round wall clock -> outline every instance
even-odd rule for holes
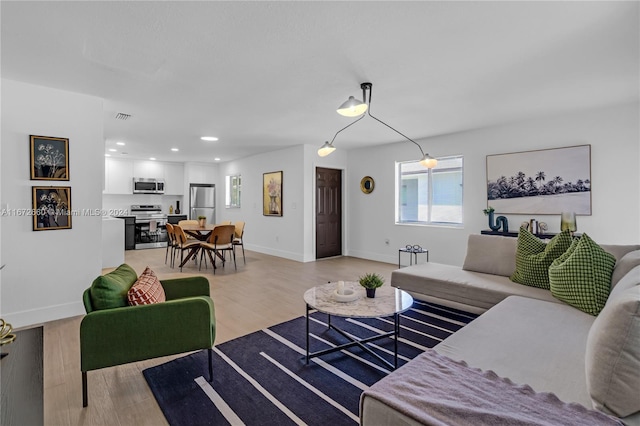
[[[363,177],[360,183],[360,187],[362,192],[366,194],[367,194],[371,193],[374,189],[375,184],[373,178],[369,176],[364,176],[366,177]]]

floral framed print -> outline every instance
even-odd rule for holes
[[[54,137],[30,135],[30,158],[31,180],[69,181],[69,139]]]
[[[283,173],[282,171],[263,173],[263,216],[282,216],[282,191]]]
[[[64,229],[71,229],[71,221],[72,217],[71,210],[71,187],[53,186],[32,186],[32,193],[33,221],[33,231]]]
[[[510,214],[559,214],[563,212],[574,212],[579,215],[591,215],[591,184],[590,145],[580,145],[567,147],[493,155],[487,155],[487,205],[493,207],[496,212]]]

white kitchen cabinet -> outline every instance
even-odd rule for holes
[[[164,163],[164,165],[165,195],[184,195],[184,168],[183,164],[179,163]]]
[[[104,192],[110,194],[132,194],[133,190],[132,185],[133,171],[134,169],[132,161],[112,158],[105,158],[105,185]]]
[[[147,178],[164,179],[164,164],[156,161],[146,160],[148,161],[134,161],[133,168],[133,177],[138,178]]]

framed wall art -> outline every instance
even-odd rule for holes
[[[282,194],[283,172],[281,171],[263,173],[263,216],[282,216]]]
[[[35,231],[65,229],[71,229],[71,187],[61,186],[32,186],[33,229]]]
[[[487,182],[487,206],[493,207],[496,212],[509,214],[559,214],[563,212],[574,212],[579,215],[591,215],[591,185],[590,144],[558,148],[486,156]]]
[[[69,181],[69,139],[63,138],[30,135],[30,158],[31,180],[40,180]]]

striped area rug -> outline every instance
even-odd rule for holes
[[[359,397],[363,391],[390,372],[368,354],[357,347],[315,358],[306,365],[305,317],[295,319],[233,340],[214,347],[214,381],[208,382],[208,351],[201,351],[142,371],[168,422],[172,425],[289,425],[357,425],[359,420]],[[476,315],[416,300],[411,309],[401,315],[401,327],[398,348],[400,366],[427,349],[432,347],[474,319]],[[393,330],[393,318],[359,319],[346,319],[332,316],[332,323],[350,334],[362,338]],[[346,343],[346,339],[327,327],[327,315],[314,311],[310,319],[311,351],[319,351],[337,344]],[[374,341],[377,351],[393,363],[393,338]]]

